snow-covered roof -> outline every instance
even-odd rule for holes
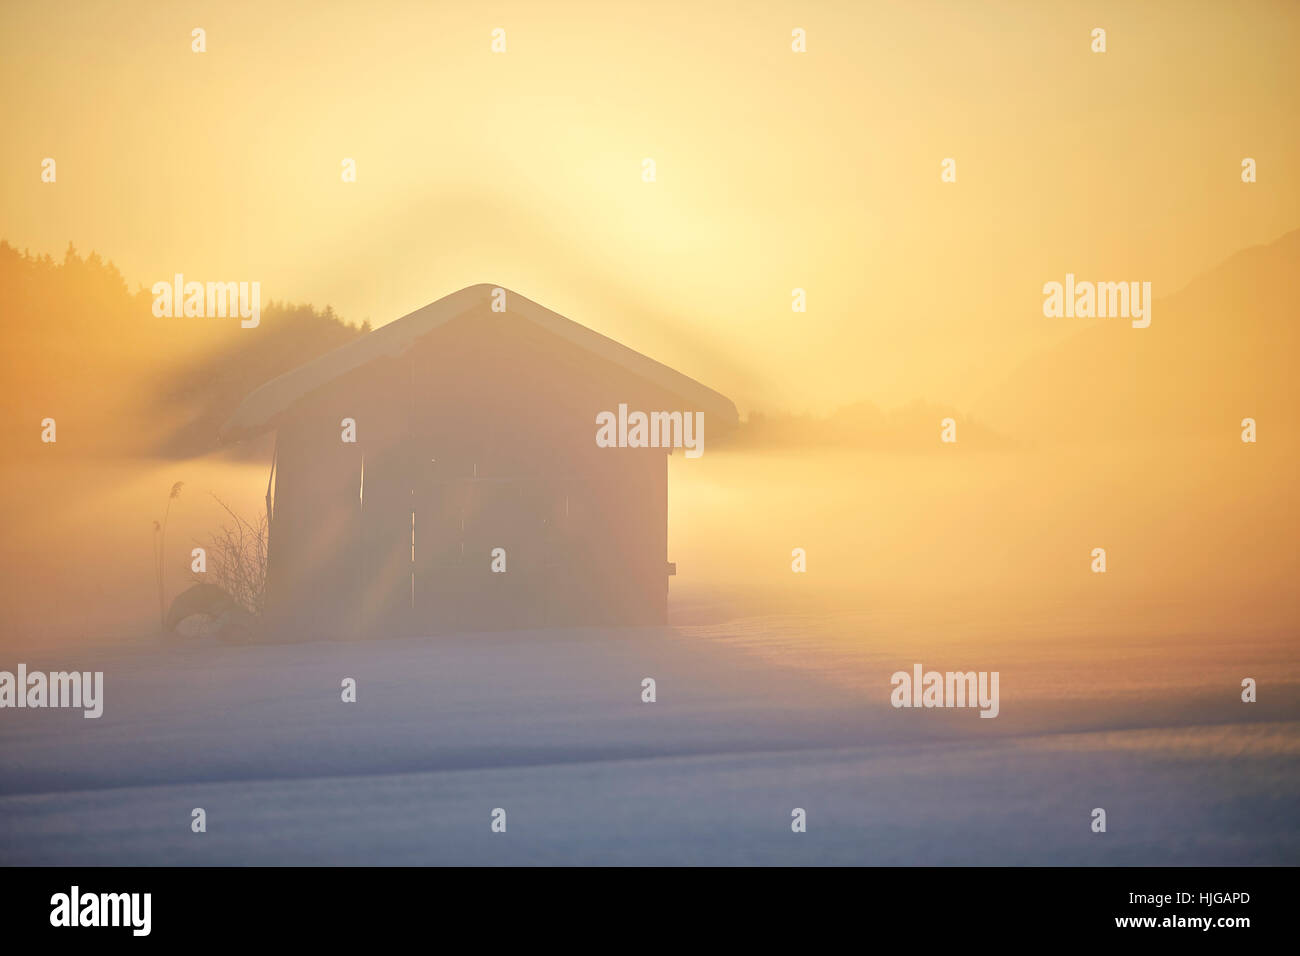
[[[496,284],[484,283],[464,288],[362,336],[266,383],[249,394],[219,432],[223,442],[243,439],[274,427],[277,416],[308,394],[351,371],[380,358],[398,356],[431,331],[465,313],[489,306],[495,289],[505,289],[506,315],[525,319],[570,342],[687,401],[693,409],[701,410],[727,427],[736,424],[738,417],[734,404],[723,395],[662,364],[558,314],[517,293]]]

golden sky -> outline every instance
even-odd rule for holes
[[[862,398],[893,406],[917,398],[968,405],[1027,355],[1078,327],[1041,315],[1041,285],[1072,271],[1086,278],[1151,281],[1157,300],[1230,255],[1300,226],[1296,170],[1300,165],[1300,3],[1145,2],[537,3],[118,3],[7,3],[0,7],[0,76],[5,92],[0,235],[22,248],[59,255],[69,240],[113,259],[134,287],[182,272],[197,280],[260,280],[264,297],[333,305],[345,318],[379,324],[480,280],[503,284],[727,392],[742,406],[818,411]],[[1258,160],[1258,184],[1240,183],[1243,156]],[[790,312],[791,288],[807,289],[809,312]],[[41,159],[57,159],[58,183],[40,183]],[[957,159],[957,183],[940,183],[942,158]],[[807,54],[790,52],[792,28],[807,30]],[[1090,52],[1092,28],[1107,29],[1107,53]],[[192,28],[207,30],[207,53],[191,53]],[[342,158],[356,159],[358,182],[341,182]],[[642,158],[657,161],[658,182],[641,181]],[[490,52],[494,27],[506,29],[507,52]]]

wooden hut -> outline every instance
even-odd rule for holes
[[[597,416],[620,408],[704,413],[708,438],[736,424],[736,406],[712,389],[504,288],[484,283],[456,292],[263,385],[248,396],[222,431],[223,441],[236,441],[275,429],[264,625],[287,636],[420,635],[472,630],[606,623],[653,623],[665,621],[670,564],[667,551],[667,456],[673,448],[599,446]]]

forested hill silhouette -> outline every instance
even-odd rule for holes
[[[153,315],[153,296],[147,287],[132,292],[117,267],[94,252],[82,258],[70,243],[61,263],[49,255],[33,256],[0,241],[0,332],[6,341],[2,369],[10,410],[4,417],[4,439],[10,452],[23,457],[40,451],[41,420],[55,418],[59,450],[74,455],[189,457],[214,450],[218,428],[248,392],[260,384],[358,336],[369,326],[348,324],[327,308],[271,302],[263,304],[257,330],[242,329],[239,318],[158,318]]]

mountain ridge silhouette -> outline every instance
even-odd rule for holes
[[[1152,435],[1205,435],[1240,426],[1243,417],[1274,418],[1292,411],[1300,397],[1293,365],[1300,341],[1293,304],[1300,293],[1300,232],[1297,228],[1270,243],[1241,250],[1170,295],[1155,297],[1151,327],[1135,330],[1126,319],[1079,320],[1036,317],[1036,321],[1089,322],[1066,339],[1029,357],[973,406],[983,419],[1023,441],[1134,440]]]

